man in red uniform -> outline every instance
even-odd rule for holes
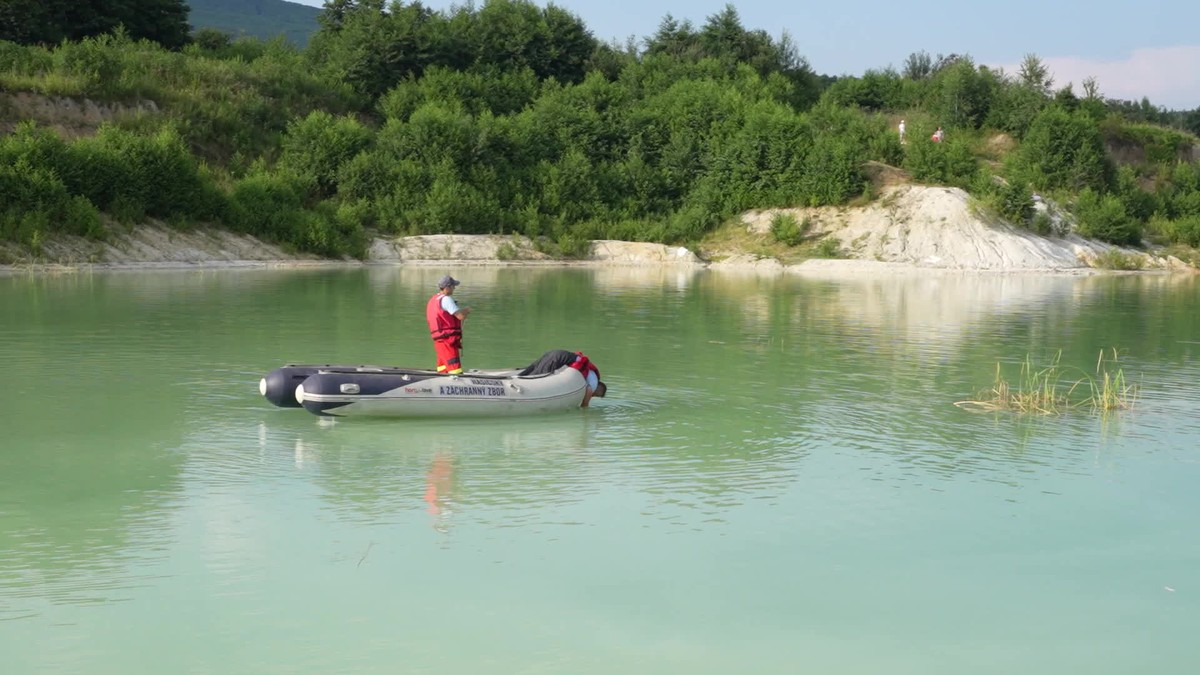
[[[572,352],[560,349],[547,351],[536,361],[519,372],[520,376],[547,374],[552,373],[565,366],[569,366],[580,371],[586,381],[585,394],[580,407],[589,407],[590,401],[593,397],[606,397],[607,386],[599,379],[600,371],[583,352]]]
[[[426,314],[437,357],[437,369],[438,373],[461,374],[462,370],[460,354],[462,347],[462,322],[471,312],[469,307],[459,308],[452,296],[455,287],[461,283],[448,275],[442,277],[438,283],[438,292],[431,297],[427,304]]]

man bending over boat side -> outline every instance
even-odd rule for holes
[[[434,344],[437,360],[436,370],[440,373],[453,374],[461,374],[462,322],[472,310],[468,307],[459,308],[452,296],[455,287],[461,283],[447,274],[438,281],[438,292],[431,297],[427,304],[426,315]]]
[[[547,351],[539,359],[521,371],[518,375],[523,376],[546,374],[552,373],[567,365],[580,371],[587,383],[581,407],[588,407],[592,396],[604,398],[607,390],[606,385],[599,379],[600,373],[598,369],[587,356],[579,352],[571,352],[566,350],[559,349]]]

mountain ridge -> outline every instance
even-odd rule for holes
[[[245,36],[268,40],[282,35],[290,42],[302,48],[319,28],[317,17],[322,13],[322,9],[283,0],[187,0],[190,7],[189,22],[193,31],[207,28],[219,30],[237,37]]]

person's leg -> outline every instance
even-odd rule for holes
[[[442,373],[447,372],[450,368],[450,360],[453,358],[456,365],[458,362],[458,353],[455,348],[443,341],[434,341],[437,360],[436,368],[437,372]]]
[[[456,374],[462,374],[460,351],[460,342],[456,341],[435,341],[435,347],[437,354],[437,369],[439,373]]]

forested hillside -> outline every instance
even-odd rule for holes
[[[248,36],[268,40],[281,35],[294,44],[304,46],[320,27],[317,19],[321,9],[283,0],[187,0],[190,10],[189,22],[194,30],[215,29],[236,37]]]
[[[0,87],[10,92],[128,103],[153,100],[156,112],[117,116],[83,138],[69,138],[28,122],[0,140],[0,237],[34,244],[58,231],[104,237],[105,222],[213,223],[326,255],[361,254],[366,233],[522,233],[556,254],[571,255],[593,238],[692,243],[746,208],[835,204],[874,198],[866,167],[871,161],[904,168],[918,182],[963,186],[987,209],[1047,235],[1051,224],[1033,217],[1034,192],[1071,207],[1080,233],[1113,242],[1200,243],[1200,148],[1186,128],[1199,114],[1162,112],[1154,125],[1103,96],[1098,82],[1054,87],[1036,56],[1011,75],[978,65],[967,56],[910,55],[902,71],[881,70],[836,80],[818,76],[789,36],[744,27],[732,5],[696,25],[665,16],[657,32],[630,46],[599,43],[578,17],[561,8],[518,0],[495,0],[439,12],[416,4],[342,1],[324,13],[321,28],[305,48],[211,34],[176,51],[123,32],[50,45],[0,42]],[[23,116],[11,93],[7,105],[0,98],[0,122]],[[902,144],[896,127],[906,121],[907,142]],[[929,140],[939,126],[945,140]]]

